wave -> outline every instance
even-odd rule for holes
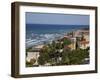
[[[26,48],[31,47],[37,45],[42,44],[46,43],[45,44],[50,42],[54,40],[56,40],[62,37],[63,36],[65,35],[63,34],[42,34],[35,36],[35,38],[32,38],[26,39]],[[32,34],[33,34],[33,33],[32,32]]]
[[[42,25],[34,24],[27,24],[26,27],[26,48],[41,44],[48,43],[54,40],[56,40],[63,37],[65,35],[69,32],[76,31],[74,30],[80,29],[87,28],[90,26],[88,25],[44,25],[40,24]]]

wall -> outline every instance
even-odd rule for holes
[[[84,5],[93,6],[98,6],[99,10],[100,8],[99,3],[100,5],[100,0],[1,0],[0,5],[0,80],[17,80],[14,78],[10,77],[11,72],[10,74],[11,63],[10,65],[11,61],[10,58],[11,60],[11,2],[16,1],[22,1],[37,2],[49,3],[64,4]],[[100,76],[100,70],[99,68],[99,73],[97,74],[90,74],[70,75],[61,76],[45,77],[32,78],[28,78],[16,79],[19,80],[34,80],[32,79],[37,80],[52,80],[50,79],[57,80],[98,80],[100,79],[99,74]],[[98,24],[98,34],[100,34],[99,29],[100,27],[99,26],[100,24]],[[100,19],[100,18],[99,14],[98,17],[98,23]],[[100,41],[100,37],[98,37],[98,41]],[[100,65],[98,61],[98,67],[100,67]],[[100,54],[98,54],[98,56],[99,58]],[[100,11],[97,13],[100,14]],[[100,52],[100,51],[99,49],[98,53]],[[97,43],[100,44],[100,42]],[[97,46],[100,47],[100,45]],[[98,60],[99,61],[100,61],[100,59]]]

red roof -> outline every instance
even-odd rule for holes
[[[82,41],[79,43],[84,44],[89,44],[89,41]]]

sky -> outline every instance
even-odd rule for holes
[[[57,25],[55,24],[60,25],[89,25],[89,15],[82,15],[68,14],[64,14],[50,13],[40,13],[26,12],[25,17],[26,15],[26,24],[48,24]]]

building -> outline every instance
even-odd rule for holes
[[[34,64],[32,65],[38,65],[38,62],[37,61],[39,56],[39,52],[37,51],[33,51],[31,52],[27,52],[27,54],[26,61],[30,62],[32,60],[30,59],[35,59],[36,60]]]
[[[35,59],[36,60],[34,64],[32,65],[38,65],[38,59],[40,55],[40,51],[43,46],[44,45],[40,45],[33,47],[32,50],[27,52],[27,54],[26,61],[30,62],[31,59]]]
[[[76,48],[76,38],[74,37],[69,40],[71,40],[71,44],[67,46],[71,48],[71,50],[75,50]]]
[[[72,44],[68,45],[71,49],[71,50],[75,50],[77,47],[83,49],[87,49],[85,48],[89,47],[89,40],[90,42],[89,37],[89,30],[78,30],[74,32],[73,33],[73,37],[70,38],[71,42],[71,43]],[[72,34],[71,33],[71,35],[72,35]],[[76,45],[77,45],[77,46],[76,47]]]
[[[78,30],[74,32],[73,33],[74,37],[82,37],[82,35],[89,35],[89,30]]]
[[[80,45],[79,45],[81,49],[87,49],[85,48],[89,47],[89,41],[80,41]]]
[[[89,30],[79,30],[77,33],[77,39],[78,47],[82,49],[87,49],[85,48],[89,47],[89,40],[90,42],[89,37]]]

